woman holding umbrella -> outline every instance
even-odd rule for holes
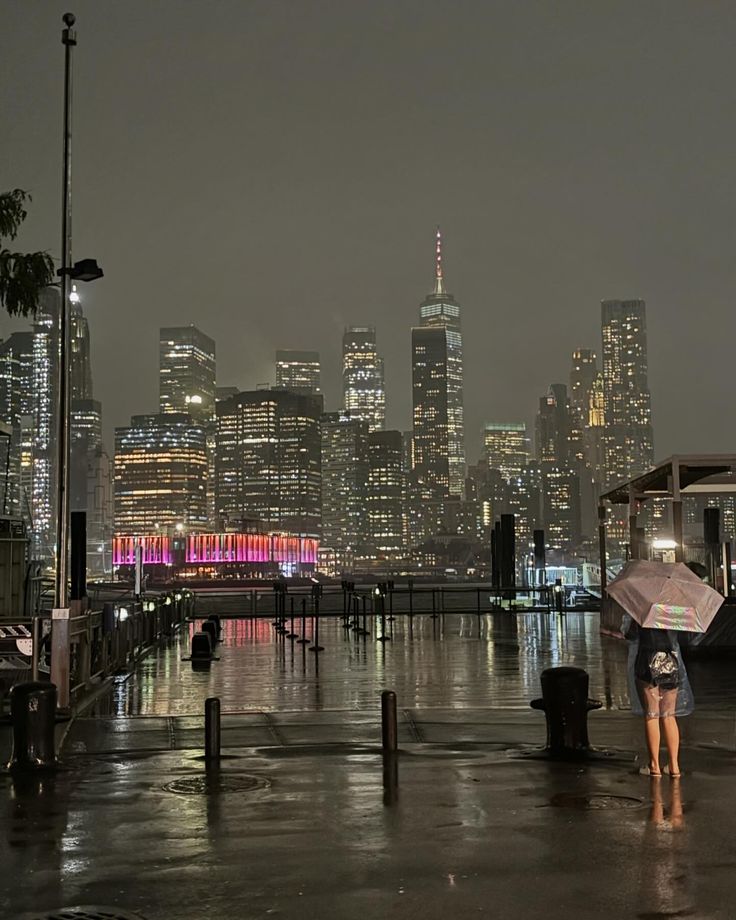
[[[608,586],[607,592],[625,611],[621,632],[629,641],[629,686],[632,711],[644,717],[649,763],[645,772],[655,777],[661,776],[659,758],[661,741],[663,736],[669,759],[668,771],[674,777],[680,777],[678,717],[689,715],[693,709],[693,697],[678,642],[678,632],[704,633],[723,601],[723,597],[701,582],[697,575],[682,563],[660,563],[633,559]]]
[[[645,718],[645,734],[649,759],[645,772],[654,777],[661,776],[659,759],[662,738],[668,753],[668,771],[672,777],[680,777],[679,754],[680,735],[677,718],[689,715],[694,707],[694,700],[682,657],[676,631],[642,627],[626,614],[621,630],[629,642],[629,682],[632,711]]]

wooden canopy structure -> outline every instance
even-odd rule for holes
[[[638,503],[654,498],[662,498],[670,501],[672,509],[673,537],[675,544],[675,561],[683,561],[683,530],[682,499],[684,495],[708,494],[715,495],[736,492],[736,454],[705,454],[701,455],[674,455],[627,481],[619,484],[601,495],[599,507],[599,539],[602,588],[606,587],[607,556],[605,535],[606,503],[618,505],[629,504],[630,555],[638,559],[640,543],[638,536]]]

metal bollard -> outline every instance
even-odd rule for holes
[[[57,700],[57,689],[55,685],[47,682],[34,681],[15,685],[10,692],[10,708],[13,727],[13,747],[11,759],[8,764],[8,769],[15,772],[52,769],[57,766],[55,747],[55,723]]]
[[[397,803],[399,795],[398,788],[399,779],[398,768],[399,753],[395,751],[384,751],[382,759],[383,761],[383,802],[384,806],[391,806]]]
[[[382,747],[385,752],[396,752],[398,748],[397,702],[396,692],[387,690],[382,692],[381,699],[382,729]]]
[[[310,641],[306,635],[306,613],[307,599],[302,597],[301,626],[301,638],[297,640],[298,644],[305,645],[309,645]]]
[[[218,661],[219,659],[213,655],[211,633],[201,632],[193,634],[191,641],[191,654],[182,658],[182,661],[191,661],[192,669],[209,668],[212,661]]]
[[[221,621],[219,616],[215,614],[210,614],[207,619],[210,622],[214,623],[216,630],[216,640],[221,642],[222,632],[222,626]]]
[[[205,762],[219,761],[221,752],[221,707],[219,698],[206,698],[205,703]]]
[[[319,597],[315,595],[314,602],[313,631],[313,643],[309,651],[317,653],[325,649],[319,645],[319,625],[320,621],[319,604]]]
[[[588,698],[589,676],[584,669],[573,667],[557,667],[544,670],[541,675],[542,697],[531,702],[531,707],[545,712],[547,729],[547,741],[545,750],[553,757],[565,759],[578,759],[585,756],[590,750],[587,726],[588,712],[601,707],[602,703]]]

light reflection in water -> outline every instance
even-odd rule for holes
[[[223,641],[216,652],[221,658],[207,670],[196,672],[180,657],[188,652],[189,637],[202,623],[192,624],[169,648],[159,650],[138,665],[131,678],[119,682],[97,708],[98,714],[131,715],[200,714],[205,696],[220,696],[224,710],[374,709],[379,693],[388,686],[396,691],[404,708],[528,708],[530,700],[539,695],[539,677],[544,668],[568,664],[585,668],[591,676],[590,695],[603,701],[606,708],[628,708],[625,642],[599,635],[597,614],[572,612],[564,616],[543,613],[518,615],[505,614],[425,616],[399,617],[390,625],[392,641],[377,643],[381,624],[369,618],[371,633],[366,639],[343,627],[340,618],[322,618],[319,641],[326,649],[318,656],[293,640],[277,638],[270,619],[223,619]],[[700,707],[726,705],[736,684],[730,663],[697,663],[690,670]],[[311,619],[306,619],[306,633],[311,637]],[[298,618],[294,629],[301,632]]]

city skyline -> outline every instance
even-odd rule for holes
[[[729,324],[732,278],[729,240],[733,130],[719,115],[729,105],[730,41],[736,15],[678,2],[668,4],[665,31],[660,4],[629,6],[562,3],[551,13],[492,4],[447,15],[449,4],[347,4],[336,10],[314,2],[295,28],[265,6],[247,18],[238,3],[220,3],[198,30],[201,68],[196,76],[185,67],[193,38],[191,15],[173,3],[140,8],[136,41],[165,78],[151,81],[146,67],[127,81],[127,11],[81,1],[76,8],[80,29],[75,112],[75,251],[95,251],[107,277],[83,294],[95,350],[96,394],[104,406],[106,439],[135,412],[155,412],[156,329],[198,321],[219,345],[220,382],[250,389],[268,378],[267,367],[276,348],[304,348],[322,353],[326,403],[339,405],[339,336],[346,325],[375,324],[385,356],[389,428],[406,429],[410,415],[408,349],[417,293],[427,288],[427,240],[437,222],[443,226],[454,292],[464,306],[466,435],[469,460],[477,456],[483,422],[495,419],[533,420],[533,402],[567,370],[559,355],[596,345],[599,302],[610,297],[646,299],[651,340],[650,383],[657,422],[657,454],[729,448],[716,399],[729,358],[727,336],[713,334]],[[9,5],[7,27],[15,37],[7,63],[17,78],[0,90],[0,103],[12,116],[6,175],[35,196],[19,244],[57,250],[58,175],[56,161],[36,138],[51,131],[59,116],[48,64],[59,51],[52,3]],[[438,37],[457,62],[450,79],[433,72],[424,49],[437,45]],[[340,50],[360,35],[352,70],[337,86]],[[273,40],[295,65],[286,76],[265,51]],[[437,146],[434,132],[444,117],[450,144]],[[192,116],[204,127],[196,138],[182,132]],[[325,61],[313,62],[308,47],[323,47]],[[217,86],[223,108],[212,106],[211,86]],[[300,145],[289,144],[290,126],[299,131]],[[685,432],[678,422],[682,410],[692,420]],[[121,119],[136,124],[136,131],[120,132]],[[3,338],[19,325],[3,319]],[[703,368],[686,380],[683,365]],[[176,100],[187,98],[188,117]]]

